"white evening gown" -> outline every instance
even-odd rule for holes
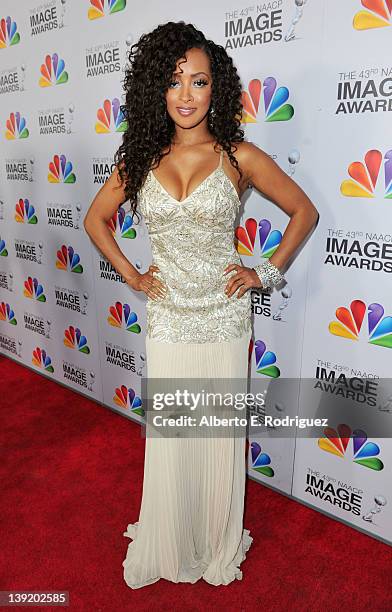
[[[149,232],[154,263],[160,267],[157,276],[166,284],[168,291],[163,299],[147,301],[147,322],[146,351],[148,379],[204,378],[209,379],[238,379],[243,393],[247,393],[248,350],[251,333],[251,308],[249,290],[239,300],[236,293],[229,299],[223,291],[231,274],[221,275],[229,263],[241,263],[234,244],[234,224],[240,204],[236,190],[223,168],[221,151],[218,167],[181,203],[168,194],[151,170],[139,195],[138,202]],[[217,437],[152,437],[147,424],[146,436],[143,489],[139,520],[128,525],[125,535],[131,539],[123,562],[124,578],[128,586],[134,589],[157,582],[161,577],[173,582],[195,582],[201,578],[213,585],[226,585],[243,576],[240,568],[253,539],[243,525],[244,498],[246,473],[245,436]]]

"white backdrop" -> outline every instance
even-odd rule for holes
[[[117,104],[123,102],[122,80],[127,50],[142,34],[167,21],[190,21],[231,54],[242,78],[246,139],[260,145],[306,192],[320,211],[319,225],[288,267],[286,288],[269,296],[253,292],[254,340],[250,351],[252,383],[266,385],[268,412],[276,417],[330,415],[329,428],[316,437],[289,436],[283,428],[265,428],[250,440],[248,475],[387,542],[392,542],[392,501],[390,493],[392,455],[391,430],[392,406],[388,399],[388,377],[392,369],[392,298],[390,279],[392,252],[392,188],[390,115],[392,70],[386,51],[391,45],[391,1],[353,0],[279,0],[251,5],[201,0],[192,7],[176,0],[166,3],[144,0],[143,11],[125,0],[21,2],[2,1],[0,20],[0,123],[1,127],[0,246],[0,352],[138,422],[142,418],[141,383],[147,372],[145,357],[145,298],[130,288],[92,244],[83,229],[83,218],[96,192],[113,170],[113,158],[124,128]],[[254,190],[244,197],[237,228],[238,248],[244,265],[252,265],[273,253],[289,219],[276,205]],[[145,224],[137,225],[120,209],[110,224],[117,241],[131,262],[144,272],[152,261]]]

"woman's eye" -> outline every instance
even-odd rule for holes
[[[193,82],[202,85],[206,85],[209,83],[204,79],[199,79]],[[169,87],[173,87],[171,86],[178,84],[178,81],[172,81],[169,83]]]

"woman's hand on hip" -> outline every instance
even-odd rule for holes
[[[224,275],[233,270],[237,272],[231,276],[226,286],[225,291],[227,297],[231,297],[238,289],[237,298],[242,297],[249,288],[259,288],[263,286],[257,274],[253,268],[249,268],[238,264],[229,264],[224,271]]]
[[[137,291],[142,291],[150,298],[156,300],[165,296],[167,291],[166,285],[160,280],[152,275],[159,270],[159,267],[155,265],[150,265],[148,270],[145,274],[138,273],[138,275],[134,276],[127,280],[127,284],[131,286],[131,288]]]

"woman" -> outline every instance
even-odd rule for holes
[[[241,106],[241,83],[235,67],[223,47],[208,40],[191,24],[169,22],[144,35],[131,49],[125,80],[126,102],[122,109],[129,126],[115,157],[116,169],[93,201],[84,221],[85,228],[92,240],[134,291],[143,291],[147,297],[146,350],[148,377],[161,380],[189,378],[246,380],[251,323],[250,287],[270,289],[283,280],[281,270],[315,224],[318,216],[317,210],[299,186],[260,148],[244,141],[244,132],[240,128]],[[159,439],[147,426],[142,504],[138,522],[129,525],[125,535],[131,539],[123,565],[125,582],[134,590],[163,578],[175,582],[195,582],[201,578],[214,585],[227,584],[242,577],[240,566],[253,539],[242,525],[246,469],[244,436],[211,437],[199,433],[184,439],[173,434]],[[234,225],[242,195],[249,186],[254,186],[279,205],[291,218],[280,244],[270,259],[252,269],[243,266],[234,245]],[[146,273],[140,273],[124,256],[105,224],[127,199],[134,214],[142,213],[151,239],[153,262]]]

